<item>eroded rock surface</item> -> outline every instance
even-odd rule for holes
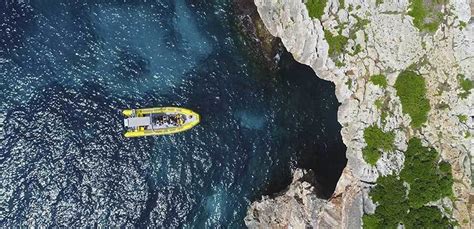
[[[247,226],[259,228],[266,228],[269,224],[273,227],[282,228],[292,227],[293,228],[300,228],[315,227],[317,224],[317,217],[320,212],[320,208],[328,202],[318,198],[316,194],[315,185],[315,178],[312,171],[307,171],[300,169],[296,169],[293,174],[293,179],[291,184],[287,190],[273,198],[266,196],[264,196],[262,200],[254,203],[253,207],[245,219]]]
[[[452,205],[452,215],[462,228],[472,228],[473,198],[472,178],[473,160],[473,133],[474,99],[472,93],[465,98],[459,96],[462,91],[459,82],[459,75],[474,81],[474,26],[471,5],[468,0],[454,0],[441,9],[445,16],[443,22],[434,33],[422,32],[414,26],[412,17],[406,15],[410,1],[385,1],[377,6],[375,1],[355,0],[329,0],[321,20],[309,17],[304,1],[284,0],[255,0],[258,12],[270,33],[281,38],[284,45],[297,61],[311,66],[320,78],[335,82],[337,99],[343,104],[339,108],[338,119],[343,127],[341,133],[347,148],[346,154],[348,161],[334,194],[328,201],[307,201],[302,204],[293,197],[294,190],[313,190],[295,181],[289,187],[287,192],[273,199],[268,197],[251,205],[246,223],[250,227],[268,228],[292,226],[298,228],[305,226],[324,228],[360,228],[363,213],[372,213],[375,207],[367,194],[379,176],[400,172],[402,168],[408,139],[414,136],[441,153],[441,158],[452,164],[454,201],[446,200],[444,205]],[[411,66],[416,66],[418,71],[425,79],[431,108],[427,122],[419,129],[413,129],[410,125],[411,118],[402,111],[401,103],[394,87],[397,75]],[[368,164],[362,159],[362,150],[366,145],[363,136],[363,129],[375,124],[395,133],[395,152],[383,154],[374,167]],[[329,56],[329,46],[324,35],[325,30],[336,31],[349,38],[343,52],[336,56]],[[383,73],[387,76],[388,85],[385,89],[373,84],[369,80],[370,76]],[[386,101],[384,105],[389,114],[382,119],[382,111],[374,105],[376,100]],[[297,198],[308,198],[313,194],[306,192]],[[468,116],[467,121],[462,121],[458,115]],[[361,20],[366,20],[365,25],[357,27]],[[305,211],[313,211],[312,215]],[[299,217],[291,217],[294,213]]]

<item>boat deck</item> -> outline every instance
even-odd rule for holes
[[[152,114],[142,117],[130,117],[124,120],[125,126],[132,129],[134,128],[143,127],[147,130],[158,130],[162,129],[175,128],[191,123],[198,121],[198,117],[190,115],[185,115],[178,113],[160,113],[158,114]],[[178,117],[182,118],[182,122],[178,121]]]
[[[170,107],[161,107],[159,108],[153,108],[135,109],[123,110],[122,112],[126,117],[124,120],[124,125],[127,129],[124,137],[136,137],[158,135],[167,135],[182,132],[190,129],[200,122],[200,115],[186,108]]]

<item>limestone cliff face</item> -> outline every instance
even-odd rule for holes
[[[465,99],[460,98],[459,73],[472,80],[474,76],[474,27],[469,0],[453,0],[441,10],[445,13],[443,24],[433,33],[420,32],[414,25],[412,17],[406,15],[409,2],[405,0],[399,1],[386,0],[377,6],[376,1],[356,0],[328,0],[321,20],[310,18],[304,0],[255,0],[258,12],[269,32],[274,36],[279,37],[284,45],[297,61],[310,66],[320,78],[335,82],[337,99],[343,104],[339,108],[338,119],[343,127],[341,134],[347,147],[347,165],[332,197],[327,201],[296,201],[300,199],[311,199],[311,193],[296,190],[310,190],[311,188],[294,181],[286,192],[273,199],[266,197],[252,204],[245,222],[250,227],[297,227],[310,226],[324,228],[360,228],[362,215],[366,212],[371,213],[376,208],[368,197],[368,192],[379,176],[399,172],[402,168],[408,138],[414,136],[423,140],[424,144],[435,148],[441,155],[442,159],[451,162],[453,172],[455,201],[445,200],[447,206],[453,205],[453,216],[463,228],[472,228],[474,208],[472,202],[473,196],[471,171],[473,167],[473,138],[465,135],[473,135],[474,97],[472,93]],[[425,78],[428,90],[427,95],[431,107],[426,124],[418,130],[410,127],[410,117],[402,112],[401,103],[394,86],[398,74],[413,64],[417,65],[419,73]],[[395,152],[383,154],[374,167],[369,165],[362,159],[362,150],[366,145],[363,136],[363,129],[374,124],[380,124],[382,112],[374,105],[375,101],[387,97],[385,106],[391,111],[384,121],[383,130],[395,132]],[[337,31],[349,39],[341,55],[329,57],[329,46],[323,30]],[[382,73],[387,76],[388,86],[384,89],[369,82],[369,76]],[[465,115],[469,117],[467,121],[459,120],[458,115]],[[360,20],[366,20],[365,26],[360,27]],[[277,208],[286,210],[270,211]]]
[[[316,196],[315,183],[315,179],[313,173],[298,168],[294,173],[292,182],[288,188],[288,189],[273,199],[266,197],[265,196],[261,202],[256,202],[249,213],[249,217],[246,218],[246,224],[250,227],[262,227],[268,225],[279,228],[293,227],[296,228],[304,228],[307,226],[311,226],[315,227],[316,223],[310,219],[317,218],[321,210],[321,206],[325,205],[328,201],[320,199]],[[300,206],[308,206],[303,208]]]

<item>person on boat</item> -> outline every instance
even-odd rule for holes
[[[164,116],[159,116],[158,115],[156,124],[161,126],[162,125],[164,124]]]
[[[178,123],[177,115],[174,115],[170,116],[170,124],[176,126]]]
[[[184,124],[184,119],[182,115],[177,115],[177,124],[180,126]]]

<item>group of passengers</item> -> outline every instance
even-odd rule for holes
[[[156,125],[160,125],[159,126],[166,124],[175,126],[182,125],[184,122],[182,115],[177,114],[175,115],[161,115],[156,118]]]

